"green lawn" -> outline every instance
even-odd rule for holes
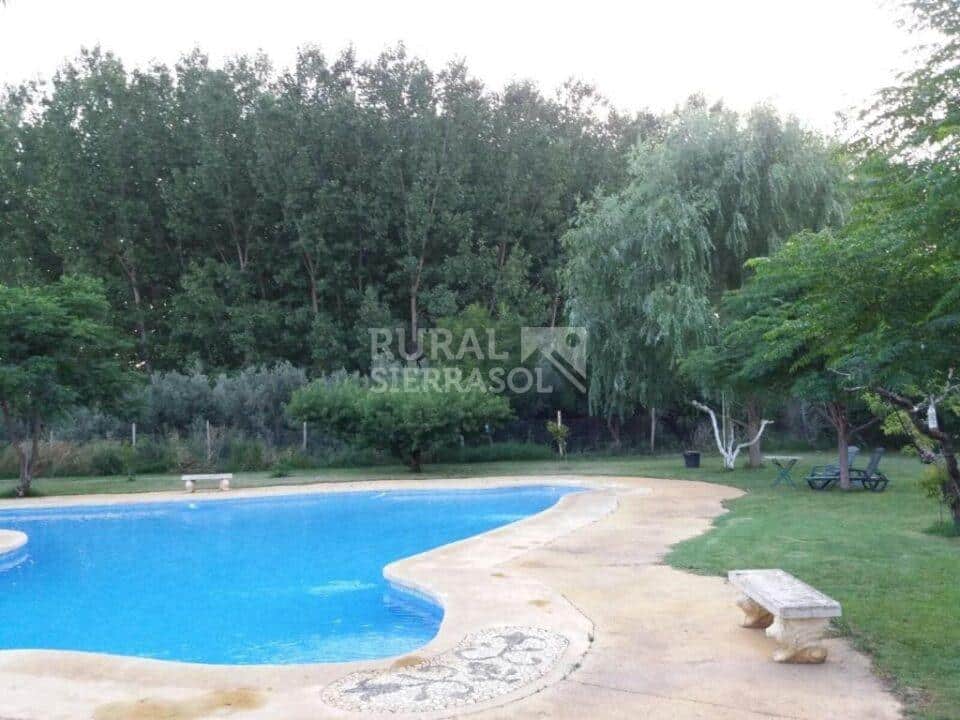
[[[926,720],[960,718],[960,539],[923,533],[939,519],[936,504],[922,496],[916,484],[923,470],[916,460],[894,456],[885,457],[882,468],[893,479],[886,493],[850,492],[813,492],[806,488],[771,487],[774,470],[720,472],[719,458],[706,458],[704,469],[686,470],[678,456],[652,458],[640,456],[573,459],[567,462],[509,462],[429,466],[423,477],[456,477],[486,475],[585,474],[649,476],[721,482],[747,490],[747,496],[732,502],[711,532],[678,545],[667,558],[672,565],[702,573],[723,574],[730,568],[783,567],[838,599],[845,608],[840,630],[873,655],[878,669],[904,698],[913,714]],[[123,478],[40,478],[35,489],[45,495],[105,492],[135,492],[180,488],[178,476],[142,476],[131,482]],[[415,477],[398,467],[302,471],[288,478],[272,479],[265,473],[240,473],[235,478],[235,487]],[[799,477],[810,464],[829,461],[829,456],[809,454],[793,473]],[[0,481],[0,494],[12,494],[13,480]]]

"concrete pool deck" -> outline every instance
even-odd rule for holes
[[[566,496],[553,508],[519,522],[394,563],[384,571],[392,580],[433,596],[445,606],[445,616],[439,634],[424,647],[405,656],[365,662],[290,666],[207,666],[81,653],[45,651],[0,651],[0,720],[161,720],[215,718],[304,720],[317,718],[404,717],[434,718],[468,714],[488,718],[716,718],[889,719],[901,717],[900,705],[871,672],[869,660],[840,639],[828,639],[829,659],[821,666],[781,665],[770,660],[773,640],[740,627],[735,591],[720,578],[698,576],[671,569],[660,562],[670,545],[708,530],[711,520],[723,512],[722,502],[742,494],[736,489],[699,482],[604,477],[521,477],[466,480],[370,482],[244,490],[190,496],[190,502],[268,494],[293,494],[364,489],[472,488],[522,484],[576,484],[591,491]],[[337,703],[330,690],[353,674],[416,671],[422,661],[447,653],[475,633],[534,628],[546,637],[562,636],[565,643],[544,673],[497,697],[414,714],[358,712]],[[2,508],[184,500],[181,493],[41,499],[0,503]],[[189,632],[189,608],[183,608],[184,632]]]

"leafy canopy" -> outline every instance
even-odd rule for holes
[[[110,323],[111,311],[101,283],[90,278],[69,276],[49,285],[14,287],[0,285],[0,401],[9,417],[23,423],[34,423],[55,417],[75,405],[109,404],[122,396],[132,379],[132,373],[123,360],[130,343],[122,338]]]
[[[840,167],[821,138],[803,129],[795,120],[782,120],[771,108],[759,107],[744,118],[721,107],[708,108],[695,100],[673,117],[662,140],[638,143],[630,160],[628,187],[613,195],[599,196],[582,208],[575,227],[563,237],[569,259],[565,276],[572,323],[587,326],[590,336],[590,401],[595,412],[610,415],[624,412],[636,404],[661,404],[674,390],[663,380],[673,376],[679,357],[711,338],[717,319],[713,303],[722,291],[742,284],[744,259],[769,253],[791,234],[805,228],[817,230],[843,219],[843,203],[838,191]]]

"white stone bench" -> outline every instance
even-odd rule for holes
[[[788,573],[780,569],[736,570],[728,573],[728,581],[743,593],[737,603],[745,615],[742,625],[748,628],[765,628],[767,636],[776,640],[779,646],[772,657],[776,662],[821,663],[826,659],[827,649],[820,643],[830,618],[841,616],[841,607],[839,603]]]
[[[231,473],[223,474],[196,474],[182,475],[181,479],[184,483],[186,492],[190,493],[194,492],[198,483],[208,481],[217,483],[220,490],[225,491],[230,490],[230,484],[233,478]]]

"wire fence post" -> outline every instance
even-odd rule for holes
[[[655,454],[656,426],[656,408],[651,405],[650,412],[650,448],[651,454]]]

